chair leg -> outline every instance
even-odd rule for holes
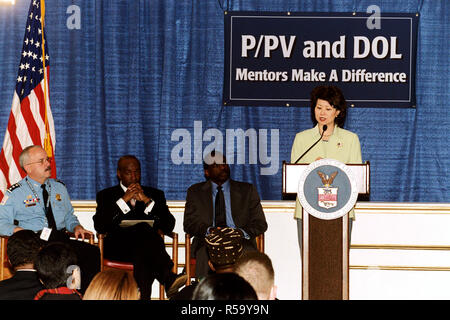
[[[0,252],[1,256],[0,259],[1,263],[0,270],[0,281],[3,280],[4,280],[5,274],[5,269],[4,271],[6,259],[6,239],[3,237],[1,237],[0,244]]]
[[[164,285],[160,284],[159,300],[165,300],[165,289]]]
[[[185,268],[187,276],[187,280],[186,285],[189,285],[191,282],[191,266],[190,262],[191,258],[190,236],[189,234],[185,234]]]
[[[172,242],[170,246],[172,250],[172,257],[173,265],[172,272],[176,274],[178,274],[178,234],[174,232],[173,232],[171,236],[172,238]],[[166,300],[165,293],[165,289],[164,285],[160,284],[159,300]],[[162,236],[164,240],[165,239],[163,234]]]

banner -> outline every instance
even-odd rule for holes
[[[225,17],[225,58],[223,104],[231,105],[309,106],[310,90],[319,85],[336,85],[342,90],[350,107],[415,107],[415,77],[418,16],[414,14],[387,13],[374,17],[364,13],[284,13],[254,12],[226,12]]]

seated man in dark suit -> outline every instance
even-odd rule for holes
[[[100,233],[106,233],[104,248],[104,256],[109,259],[132,262],[134,267],[134,276],[139,287],[141,299],[148,300],[151,296],[151,288],[155,278],[165,286],[167,296],[170,297],[176,293],[181,286],[186,282],[187,276],[183,275],[178,276],[171,271],[173,263],[165,248],[165,244],[159,233],[171,234],[175,224],[175,218],[169,211],[163,191],[151,187],[141,186],[140,182],[141,172],[139,160],[134,156],[128,155],[120,158],[118,162],[117,175],[120,184],[98,192],[96,199],[97,203],[96,213],[93,218],[96,231]],[[123,220],[154,220],[153,227],[145,222],[138,223],[132,226],[125,227],[120,225]]]
[[[248,183],[235,181],[230,179],[230,169],[223,154],[213,150],[204,160],[204,173],[207,181],[194,184],[187,191],[186,202],[184,214],[184,231],[193,236],[192,249],[192,254],[196,259],[196,277],[200,279],[206,276],[210,270],[208,263],[208,256],[204,241],[205,237],[214,229],[227,227],[240,230],[244,237],[243,243],[244,251],[257,250],[255,238],[267,230],[267,224],[258,193],[254,185]]]
[[[0,281],[0,300],[32,300],[38,292],[44,288],[37,275],[37,273],[34,267],[34,262],[39,251],[43,244],[43,243],[37,234],[30,230],[20,230],[15,233],[8,239],[7,246],[7,255],[14,273],[12,277],[6,280]]]

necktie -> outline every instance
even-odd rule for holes
[[[218,227],[226,227],[226,220],[225,203],[223,191],[221,186],[218,186],[215,201],[215,226]]]
[[[52,230],[57,230],[55,220],[52,211],[51,205],[49,201],[48,200],[48,193],[46,189],[46,185],[42,183],[41,187],[43,190],[43,201],[45,209],[46,216],[48,221],[49,228],[54,229]]]

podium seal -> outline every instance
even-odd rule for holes
[[[298,192],[298,198],[304,210],[313,216],[320,219],[329,220],[340,218],[349,212],[354,206],[356,202],[358,194],[356,182],[352,171],[343,163],[333,159],[322,159],[312,163],[304,170],[299,179]]]

